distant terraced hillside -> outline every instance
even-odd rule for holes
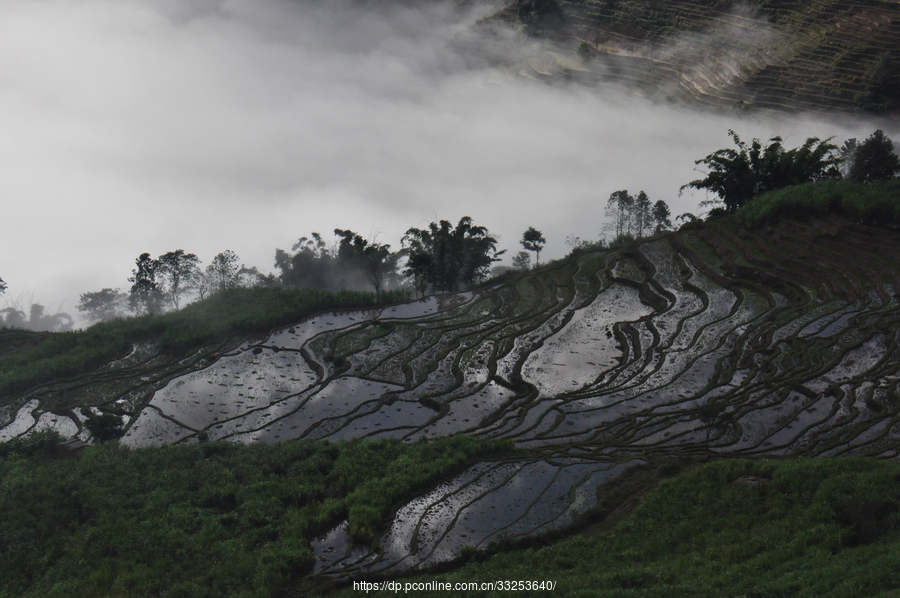
[[[434,297],[409,304],[321,314],[218,353],[210,350],[178,363],[162,362],[152,346],[136,346],[132,355],[85,376],[14,397],[0,413],[0,439],[47,429],[84,437],[79,404],[126,415],[128,426],[122,442],[130,446],[223,439],[245,442],[270,442],[301,438],[337,440],[361,437],[400,437],[408,442],[460,433],[515,441],[521,456],[482,463],[401,507],[377,549],[351,544],[345,524],[314,543],[321,574],[387,574],[448,561],[465,548],[567,528],[595,504],[604,484],[633,466],[669,455],[774,456],[782,455],[899,457],[900,441],[900,232],[829,217],[786,222],[748,231],[733,218],[654,237],[618,249],[585,251],[502,284],[466,294]]]
[[[597,86],[614,86],[654,98],[727,109],[826,110],[859,110],[895,112],[900,106],[900,2],[873,0],[849,3],[836,0],[753,1],[711,0],[517,0],[494,18],[521,26],[530,35],[547,42],[543,55],[535,54],[517,66],[522,74],[540,78],[561,77]]]

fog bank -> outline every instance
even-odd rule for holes
[[[678,195],[679,186],[697,177],[693,161],[730,144],[726,131],[732,127],[745,139],[781,134],[792,148],[809,136],[864,137],[879,126],[898,136],[886,123],[822,116],[750,116],[707,114],[595,90],[535,81],[504,69],[474,64],[459,52],[458,38],[499,5],[485,2],[463,11],[446,4],[284,0],[81,0],[5,0],[0,6],[0,142],[3,229],[0,238],[0,275],[10,286],[7,299],[27,291],[38,301],[74,313],[79,293],[107,287],[125,288],[136,257],[144,251],[156,255],[179,248],[196,253],[205,263],[225,248],[235,251],[244,263],[271,272],[275,247],[288,249],[301,236],[341,227],[398,247],[405,229],[439,219],[457,220],[466,214],[501,237],[500,246],[515,254],[522,231],[534,225],[549,239],[542,260],[565,255],[567,235],[595,240],[602,230],[605,201],[615,189],[645,190],[653,201],[666,199],[674,215],[695,210],[701,194]],[[518,51],[516,37],[508,35],[510,53]]]

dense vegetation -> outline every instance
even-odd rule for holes
[[[42,434],[0,445],[0,597],[66,597],[165,596],[176,597],[262,597],[310,571],[314,562],[309,540],[348,518],[355,538],[371,542],[383,528],[397,503],[474,461],[500,449],[501,445],[460,437],[407,445],[391,440],[346,443],[304,442],[246,446],[229,443],[211,443],[129,450],[110,444],[86,448],[77,458],[61,458],[53,438]]]
[[[774,222],[781,218],[802,219],[812,217],[843,216],[854,221],[885,225],[895,225],[900,223],[900,181],[887,181],[865,184],[844,180],[840,181],[824,181],[780,189],[763,195],[744,205],[737,213],[738,218],[744,225],[755,226]]]
[[[204,300],[193,303],[178,311],[98,323],[85,330],[56,334],[27,333],[20,331],[0,331],[0,397],[20,392],[37,385],[84,373],[127,353],[135,342],[155,339],[163,351],[175,357],[185,355],[201,347],[228,342],[249,334],[268,332],[271,328],[292,323],[323,310],[359,308],[396,302],[406,299],[404,292],[371,293],[348,291],[331,292],[311,289],[292,289],[256,287],[226,289]]]
[[[900,584],[900,463],[862,459],[791,459],[780,461],[752,460],[721,460],[661,483],[625,521],[610,531],[581,535],[549,546],[499,553],[481,562],[473,562],[451,573],[401,581],[487,582],[497,580],[555,580],[555,591],[515,592],[519,596],[620,597],[699,597],[712,596],[782,597],[820,597],[895,596]],[[469,597],[505,595],[509,592],[465,591]],[[447,596],[447,592],[422,592],[418,596]]]

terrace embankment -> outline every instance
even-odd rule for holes
[[[636,466],[674,455],[715,456],[851,455],[896,458],[900,452],[900,255],[897,231],[832,217],[780,221],[749,230],[732,218],[653,236],[619,248],[584,251],[498,284],[461,295],[437,296],[406,304],[320,314],[223,349],[201,351],[185,359],[168,362],[151,346],[135,346],[131,354],[90,374],[25,393],[8,401],[0,434],[4,439],[48,428],[86,438],[79,405],[124,415],[127,426],[121,442],[129,447],[223,439],[247,443],[307,439],[398,438],[410,443],[457,434],[513,441],[520,455],[481,463],[401,507],[377,549],[355,547],[338,527],[317,547],[317,570],[325,574],[385,575],[446,562],[465,548],[558,532],[587,514],[605,484]]]

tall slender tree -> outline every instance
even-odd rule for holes
[[[423,249],[421,250],[408,248],[403,250],[404,254],[407,258],[406,266],[402,273],[406,276],[412,279],[413,285],[416,291],[420,296],[424,296],[428,289],[433,275],[434,267],[432,254]]]
[[[539,255],[544,246],[546,241],[541,232],[533,227],[529,227],[523,234],[520,244],[528,251],[534,252],[536,256],[536,267],[539,266]]]
[[[631,228],[632,224],[632,219],[631,217],[634,204],[634,197],[629,194],[627,190],[620,190],[612,193],[607,202],[607,217],[612,218],[612,225],[615,235],[615,240],[620,240],[632,234]]]
[[[670,209],[666,202],[662,200],[658,200],[654,205],[651,216],[654,229],[657,233],[671,228],[672,224],[670,217],[671,214]]]
[[[652,216],[652,206],[648,196],[642,189],[634,199],[632,220],[636,238],[642,238],[645,233],[649,233],[653,231]]]

